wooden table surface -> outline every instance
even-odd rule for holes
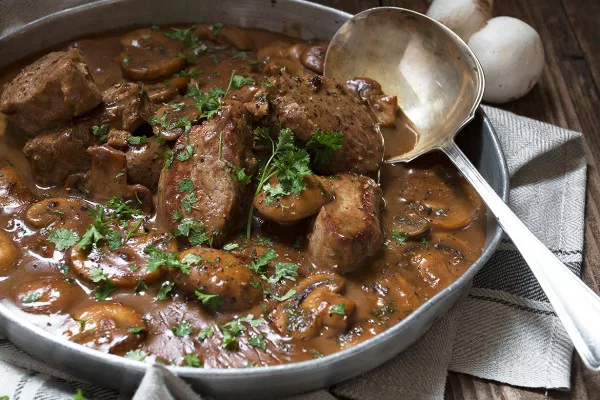
[[[596,292],[600,293],[600,230],[600,179],[598,169],[600,162],[600,0],[495,0],[494,16],[510,16],[518,18],[533,26],[541,36],[546,56],[546,67],[540,81],[528,95],[521,99],[502,106],[505,110],[584,133],[588,165],[588,177],[585,220],[585,242],[583,278]],[[450,373],[446,387],[446,399],[511,399],[534,400],[547,398],[554,399],[600,399],[600,373],[587,371],[576,354],[573,361],[572,388],[570,392],[549,391],[517,388],[457,373]],[[425,13],[431,1],[423,0],[320,0],[316,2],[353,13],[377,6],[398,6]]]

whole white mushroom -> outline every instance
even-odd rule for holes
[[[434,0],[428,10],[427,15],[448,27],[466,42],[470,36],[479,30],[487,20],[491,19],[493,6],[493,0]]]
[[[467,43],[481,63],[486,81],[483,100],[492,103],[504,103],[521,97],[528,93],[540,78],[545,64],[544,52],[540,36],[533,28],[524,22],[511,17],[497,17],[489,20],[481,30],[472,35]]]

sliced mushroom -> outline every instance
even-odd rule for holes
[[[67,229],[72,229],[79,233],[83,233],[91,221],[88,212],[93,205],[85,200],[77,198],[52,198],[40,201],[30,206],[25,213],[24,220],[29,226],[38,229],[49,227],[59,227]]]
[[[406,235],[407,236],[412,238],[420,236],[430,230],[430,223],[416,205],[408,207],[406,212],[394,219],[393,225],[393,229]]]
[[[121,39],[121,43],[125,48],[121,54],[121,68],[125,76],[130,79],[139,80],[154,80],[168,77],[184,68],[186,63],[184,59],[178,55],[184,50],[184,45],[182,41],[174,40],[167,38],[162,32],[149,29],[139,29],[124,35]]]
[[[419,244],[407,249],[404,253],[410,266],[414,268],[421,276],[424,281],[432,288],[441,288],[445,287],[455,280],[458,274],[456,269],[464,263],[463,255],[457,250],[445,245],[437,244]]]
[[[85,294],[81,288],[74,283],[70,283],[64,279],[50,278],[44,278],[22,283],[17,286],[14,294],[15,304],[28,313],[45,314],[64,313],[84,298]]]
[[[19,258],[19,252],[17,248],[10,237],[2,231],[0,231],[0,274],[3,274],[9,271],[15,264]]]
[[[466,181],[460,177],[456,171],[446,169],[440,165],[431,170],[412,169],[409,173],[409,183],[404,193],[406,200],[420,204],[432,226],[443,229],[456,230],[464,228],[481,215],[485,207],[479,197]]]
[[[73,315],[74,323],[64,334],[72,341],[103,352],[121,354],[138,346],[142,341],[147,327],[146,323],[136,311],[130,307],[115,303],[99,303],[87,307]]]
[[[191,255],[200,257],[201,261],[195,263],[191,266],[189,275],[179,269],[173,273],[173,278],[177,286],[190,294],[194,294],[198,291],[205,294],[218,296],[213,304],[218,304],[218,309],[237,311],[248,309],[262,300],[262,291],[260,287],[256,287],[251,283],[259,280],[244,264],[243,262],[228,252],[202,247],[195,247],[182,252],[179,259],[184,260]]]
[[[88,281],[95,283],[100,282],[98,275],[102,273],[105,278],[113,282],[119,287],[134,287],[140,280],[148,284],[156,282],[162,278],[164,271],[160,268],[151,269],[148,265],[149,255],[144,250],[151,245],[163,251],[177,251],[176,243],[165,234],[150,233],[132,237],[116,249],[111,251],[106,243],[99,248],[95,247],[90,250],[81,248],[77,246],[72,247],[70,253],[70,262],[72,269]]]
[[[173,141],[180,137],[184,133],[187,123],[189,129],[192,123],[196,122],[201,115],[196,105],[194,98],[190,97],[183,97],[169,104],[165,104],[158,109],[151,120],[153,123],[152,129],[154,134],[158,137],[162,137],[167,141]]]
[[[303,66],[308,69],[316,73],[321,74],[323,73],[324,67],[325,56],[327,49],[327,45],[323,44],[316,44],[310,46],[303,51],[300,56],[300,60]]]
[[[0,168],[0,212],[5,213],[9,212],[19,207],[32,201],[33,195],[26,186],[22,178],[13,167],[8,166]]]
[[[280,304],[274,312],[274,322],[276,327],[281,334],[288,335],[296,339],[305,340],[321,335],[328,337],[333,337],[346,331],[356,307],[354,302],[339,294],[345,289],[345,280],[337,274],[317,274],[308,277],[299,283],[294,289],[296,293],[294,297]]]
[[[322,179],[314,175],[304,177],[305,187],[299,195],[291,195],[279,197],[275,199],[269,199],[265,191],[261,191],[254,199],[253,204],[260,214],[270,220],[281,223],[288,223],[297,221],[309,217],[318,213],[323,206],[333,199],[333,189],[329,179]],[[268,183],[271,187],[275,187],[278,183],[278,179],[275,175]]]

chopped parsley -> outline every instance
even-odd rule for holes
[[[266,291],[265,289],[265,294],[269,295],[269,296],[278,301],[281,302],[288,300],[296,295],[297,293],[295,290],[291,289],[286,292],[283,296],[279,296],[271,290],[267,289]]]
[[[92,132],[99,142],[104,143],[108,140],[108,136],[109,126],[108,124],[103,124],[99,126],[92,126]]]
[[[177,146],[176,145],[175,150],[181,150],[183,151],[179,151],[176,157],[178,161],[186,161],[190,159],[195,153],[195,152],[194,148],[190,145],[184,145],[181,147]]]
[[[219,87],[214,87],[205,92],[199,89],[197,82],[195,85],[188,85],[186,96],[193,97],[196,103],[195,105],[199,112],[199,119],[211,119],[219,110],[221,106],[222,100],[225,96],[225,92]]]
[[[176,230],[172,233],[176,236],[182,236],[187,237],[190,243],[195,246],[203,244],[209,241],[210,239],[205,231],[204,224],[200,220],[192,218],[184,218],[178,225]]]
[[[110,214],[109,212],[110,217],[115,218],[121,221],[127,221],[131,219],[135,215],[143,215],[142,210],[136,209],[131,207],[119,197],[115,197],[110,200],[104,203],[106,207],[111,209]]]
[[[345,303],[341,303],[330,307],[329,312],[332,314],[346,315],[346,305]]]
[[[113,251],[120,247],[122,243],[122,238],[120,232],[116,230],[110,230],[106,233],[105,237],[109,248],[109,250]]]
[[[139,294],[146,291],[148,288],[147,284],[143,281],[145,280],[139,280],[136,285],[134,290],[136,294]]]
[[[131,329],[130,327],[130,332],[136,334],[143,332],[146,329],[143,327],[132,327]]]
[[[189,274],[189,264],[179,260],[179,253],[175,252],[171,252],[163,251],[159,249],[154,246],[148,246],[144,248],[144,252],[149,255],[147,266],[146,268],[149,273],[153,272],[157,269],[162,266],[170,268],[179,269],[185,274]]]
[[[127,138],[127,142],[131,145],[140,145],[148,143],[148,138],[144,136],[130,136]]]
[[[88,213],[92,219],[92,223],[88,227],[87,231],[81,238],[78,243],[78,247],[84,249],[89,248],[92,244],[96,244],[100,241],[103,240],[108,232],[108,226],[107,222],[104,218],[105,211],[103,207],[99,206],[89,210]]]
[[[223,339],[221,347],[228,350],[237,350],[239,347],[239,343],[235,338],[241,335],[247,328],[242,323],[246,323],[255,328],[264,323],[265,323],[265,320],[261,318],[254,319],[252,315],[250,314],[245,317],[238,318],[220,326],[221,333],[223,334]]]
[[[181,103],[168,104],[169,107],[175,111],[180,111],[185,107],[185,103],[183,102],[179,102]]]
[[[430,246],[429,245],[429,241],[425,238],[424,237],[421,239],[421,243],[426,247]]]
[[[195,293],[196,297],[201,301],[203,305],[207,306],[210,310],[215,310],[221,305],[221,301],[218,299],[218,295],[205,294],[198,290],[196,290]]]
[[[281,196],[290,194],[299,195],[305,186],[304,177],[312,173],[309,166],[310,159],[308,153],[303,149],[296,148],[293,132],[288,127],[280,130],[277,142],[273,141],[267,129],[259,129],[255,130],[255,140],[258,144],[271,147],[271,153],[270,157],[260,171],[258,176],[259,180],[255,193],[255,196],[259,194],[261,190],[266,192],[266,201],[270,201],[274,203],[276,198]],[[250,207],[247,223],[246,236],[250,237],[251,224],[254,207]],[[278,184],[274,187],[267,183],[272,176],[278,176]]]
[[[240,168],[235,165],[231,163],[228,164],[230,171],[234,178],[239,182],[245,185],[248,185],[251,181],[252,176],[246,173],[244,168]]]
[[[231,78],[231,87],[235,89],[239,89],[244,86],[254,84],[254,80],[246,76],[233,74]]]
[[[173,288],[174,284],[174,282],[169,281],[165,281],[160,287],[155,298],[157,299],[155,300],[164,300],[168,298]]]
[[[239,244],[235,243],[227,243],[221,248],[226,251],[230,251],[238,249],[240,246]]]
[[[204,71],[201,69],[196,69],[192,71],[188,70],[183,70],[177,74],[176,75],[180,77],[185,77],[193,79],[195,79],[204,74]]]
[[[260,335],[250,337],[248,341],[249,344],[254,347],[260,348],[264,350],[266,350],[267,343],[263,334],[258,334]]]
[[[93,295],[96,300],[101,301],[105,300],[117,287],[117,286],[114,282],[110,280],[106,280],[103,284],[103,285],[96,287],[93,292]]]
[[[73,397],[73,400],[86,400],[83,393],[82,389],[78,388],[75,393]],[[1,398],[0,396],[0,400],[10,400],[8,396],[2,396]]]
[[[339,131],[323,131],[319,129],[314,132],[310,140],[306,144],[306,148],[313,156],[313,160],[317,166],[324,166],[330,163],[336,152],[340,150],[343,144],[344,134]]]
[[[77,234],[70,230],[62,228],[63,229],[54,230],[50,231],[50,235],[48,237],[49,241],[55,244],[57,251],[64,251],[74,245],[80,240]]]
[[[89,271],[89,277],[92,282],[97,283],[108,280],[108,276],[106,275],[101,267],[91,267]]]
[[[182,320],[179,324],[172,328],[172,331],[176,336],[183,337],[187,336],[191,334],[193,330],[188,321]]]
[[[41,298],[42,294],[40,291],[38,291],[34,290],[27,293],[23,296],[21,297],[21,301],[24,303],[31,303],[36,302]]]
[[[246,51],[234,51],[232,55],[232,58],[235,59],[243,59],[247,58],[249,53]]]
[[[129,55],[124,58],[123,58],[122,62],[125,64],[129,64],[132,60],[133,62],[133,57],[130,55]]]
[[[282,279],[286,279],[291,281],[295,281],[298,274],[298,266],[296,263],[284,262],[276,262],[272,264],[274,264],[275,268],[275,272],[271,277],[267,278],[263,276],[263,279],[267,280],[270,284],[274,284],[278,283]]]
[[[249,266],[250,269],[257,274],[261,275],[266,273],[266,266],[275,259],[277,258],[277,254],[273,248],[268,248],[262,255],[257,258],[257,260],[252,262]]]
[[[178,192],[183,193],[193,193],[194,189],[194,185],[192,180],[188,178],[185,178],[179,183],[177,188]]]
[[[184,360],[186,364],[186,366],[196,368],[200,368],[204,367],[202,362],[196,354],[188,354],[184,356]]]
[[[202,341],[213,336],[214,334],[214,332],[212,328],[210,327],[205,327],[199,333],[197,338]]]
[[[137,361],[142,361],[147,357],[147,353],[142,350],[138,349],[137,350],[133,350],[129,351],[125,354],[125,358],[131,359]]]
[[[224,25],[222,24],[223,23],[217,22],[213,24],[208,28],[213,32],[214,35],[219,35]]]
[[[391,235],[392,233],[392,236],[397,242],[401,244],[405,242],[408,238],[408,235],[404,232],[399,231],[395,230],[392,230]]]
[[[191,28],[183,29],[171,28],[171,32],[163,32],[164,36],[170,39],[182,41],[188,47],[194,50],[197,50],[201,52],[206,51],[207,47],[201,42],[199,38],[195,33],[196,26],[189,27]]]

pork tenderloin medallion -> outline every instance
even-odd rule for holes
[[[34,136],[46,129],[55,127],[91,110],[101,103],[102,95],[89,72],[88,66],[80,50],[73,48],[63,52],[53,52],[39,59],[22,70],[5,88],[0,98],[0,111],[6,115],[29,136]]]
[[[271,110],[272,123],[292,130],[301,144],[306,144],[317,131],[329,132],[338,131],[344,134],[342,147],[328,164],[313,166],[315,171],[322,174],[331,174],[345,172],[368,174],[376,172],[383,158],[383,140],[374,116],[367,103],[347,90],[344,86],[329,78],[317,75],[300,77],[283,72],[280,76],[271,79],[272,85],[266,88],[266,94]],[[260,101],[262,94],[257,94],[256,101]]]
[[[190,218],[202,222],[208,235],[216,244],[243,219],[239,217],[242,207],[242,201],[246,192],[246,184],[238,180],[234,170],[243,168],[249,175],[255,169],[256,161],[250,149],[251,132],[247,123],[245,109],[241,103],[236,101],[224,102],[216,116],[200,125],[193,127],[187,136],[182,136],[178,139],[174,148],[172,165],[164,169],[159,180],[158,197],[158,222],[162,229],[174,230],[182,218]]]
[[[368,259],[377,253],[383,244],[382,220],[383,202],[381,189],[373,180],[367,177],[353,174],[342,174],[330,178],[335,196],[335,200],[323,206],[315,219],[313,229],[309,237],[308,252],[310,259],[318,268],[341,274],[349,272],[359,267]]]
[[[77,123],[45,132],[28,141],[22,150],[29,162],[33,174],[37,183],[49,186],[63,184],[70,174],[86,171],[91,167],[91,157],[86,151],[88,147],[94,144],[95,138],[89,123]]]

